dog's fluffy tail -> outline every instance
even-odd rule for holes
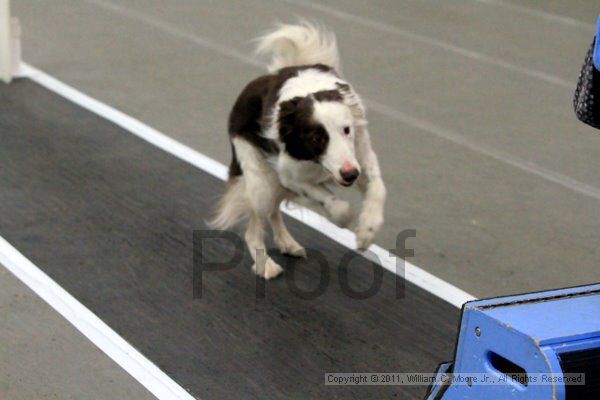
[[[287,24],[281,24],[274,30],[257,39],[258,44],[256,50],[257,54],[272,54],[272,59],[268,66],[269,73],[285,67],[316,64],[320,63],[332,67],[341,73],[339,55],[335,34],[327,29],[305,21],[301,22],[295,25]]]
[[[225,192],[219,201],[216,208],[212,219],[208,223],[210,228],[224,230],[229,229],[244,219],[248,217],[250,211],[247,199],[245,193],[245,182],[242,176],[237,177],[230,177],[227,183]]]

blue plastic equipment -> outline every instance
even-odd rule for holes
[[[454,362],[439,365],[436,382],[429,390],[426,400],[600,400],[600,284],[572,288],[468,302],[464,305]],[[585,385],[567,385],[563,383],[565,377],[580,373],[585,374]],[[482,379],[482,373],[493,379],[495,384],[491,385],[479,384],[469,380],[472,373],[473,379]],[[463,380],[443,379],[451,375],[461,376]],[[541,384],[540,379],[550,377],[550,382]],[[466,375],[468,384],[463,383]],[[517,375],[519,379],[509,379]]]

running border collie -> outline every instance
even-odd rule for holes
[[[281,201],[290,200],[318,209],[339,226],[348,226],[354,219],[357,249],[367,249],[383,222],[383,212],[386,193],[377,158],[371,146],[365,111],[360,98],[348,82],[341,78],[339,56],[335,35],[327,29],[305,22],[295,25],[280,25],[273,31],[257,39],[257,53],[272,55],[267,74],[251,81],[239,95],[230,114],[228,128],[233,153],[226,190],[217,207],[210,225],[218,229],[228,229],[243,220],[248,220],[245,241],[254,260],[253,272],[266,279],[277,277],[283,270],[271,257],[257,261],[257,251],[265,252],[264,230],[267,220],[271,225],[274,241],[282,253],[303,258],[307,252],[291,235],[284,224],[279,208]],[[347,188],[355,182],[363,195],[362,207],[356,219],[350,203],[337,197],[330,188],[335,183]]]

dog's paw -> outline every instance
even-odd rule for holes
[[[351,204],[345,200],[335,199],[328,203],[327,208],[329,214],[332,221],[336,224],[341,227],[347,227],[351,222],[354,216]]]
[[[264,265],[260,265],[259,261],[252,266],[252,271],[257,275],[267,280],[274,278],[281,274],[283,272],[283,268],[269,257],[265,260]]]
[[[357,226],[355,231],[356,235],[356,241],[357,249],[362,250],[366,250],[371,245],[376,234],[383,223],[383,217],[382,212],[380,212],[375,209],[364,209],[359,218]]]
[[[306,258],[307,254],[305,249],[292,237],[288,235],[283,235],[279,236],[275,236],[274,240],[282,254],[289,255],[295,257],[299,257]]]
[[[375,232],[369,228],[357,228],[356,233],[356,245],[358,250],[362,251],[367,249],[372,244],[375,234]]]
[[[287,245],[283,247],[280,246],[280,250],[282,254],[289,255],[294,257],[305,258],[307,257],[307,254],[305,248],[301,246],[301,245],[294,241],[294,243]]]

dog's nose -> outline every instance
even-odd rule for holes
[[[344,181],[348,183],[352,183],[358,178],[359,174],[359,172],[357,168],[353,168],[349,169],[340,169],[340,175]]]

